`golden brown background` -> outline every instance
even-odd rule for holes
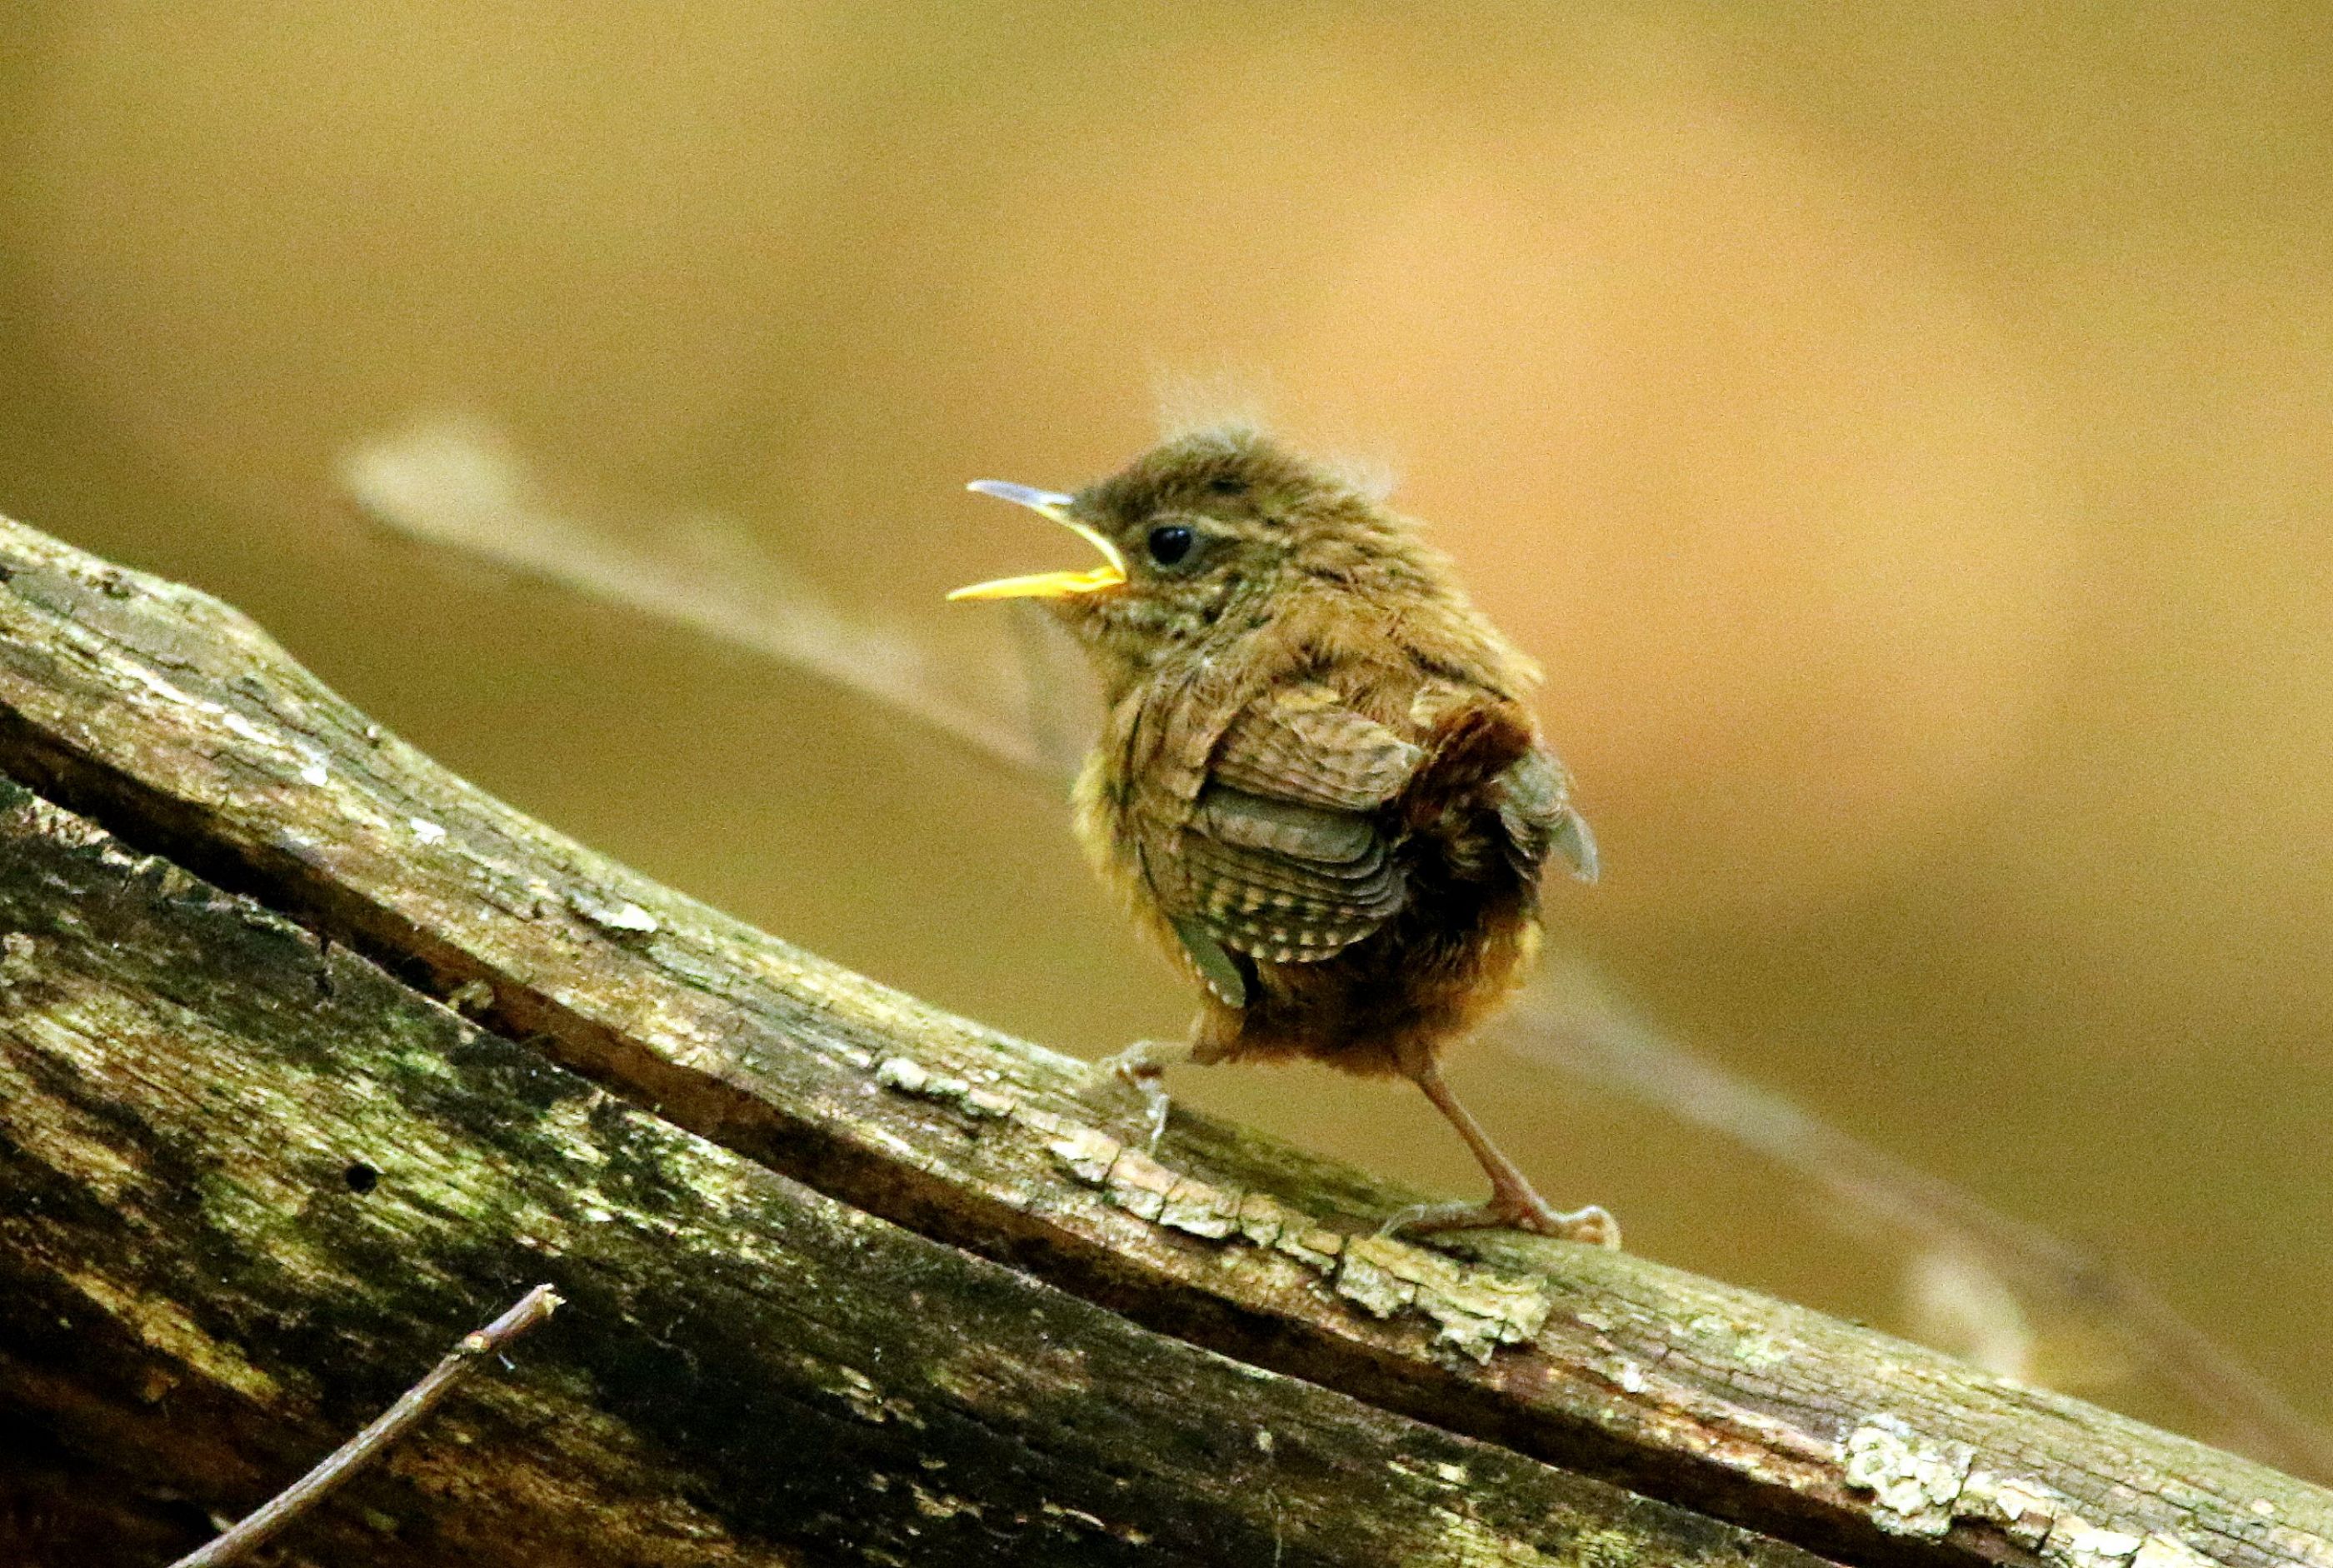
[[[566,495],[613,516],[727,515],[842,601],[941,648],[978,634],[937,596],[958,581],[1065,562],[1049,531],[960,490],[979,475],[1069,487],[1149,440],[1160,376],[1231,371],[1303,443],[1389,459],[1492,612],[1550,666],[1544,712],[1606,849],[1604,884],[1553,892],[1557,931],[1683,1036],[1919,1165],[2133,1267],[2324,1419],[2333,1409],[2333,14],[2324,6],[1329,5],[565,4],[379,0],[360,6],[96,0],[8,8],[0,50],[0,510],[240,603],[341,690],[463,773],[605,850],[821,951],[986,1020],[1089,1054],[1181,1026],[1187,1002],[1089,886],[1058,806],[850,696],[637,617],[447,559],[365,524],[333,488],[349,443],[441,410],[486,420]],[[1903,1321],[1890,1268],[1843,1248],[1789,1181],[1652,1116],[1571,1096],[1548,1070],[1486,1046],[1454,1074],[1556,1200],[1609,1202],[1640,1250],[1888,1324]],[[1471,1163],[1416,1094],[1295,1069],[1179,1077],[1192,1100],[1446,1191],[1474,1190]],[[2164,1419],[2186,1419],[2139,1386],[2087,1390]]]

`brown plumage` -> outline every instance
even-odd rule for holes
[[[984,481],[977,486],[1063,521],[1104,552],[1104,567],[976,584],[955,598],[1037,597],[1086,648],[1101,677],[1109,717],[1075,790],[1077,832],[1095,866],[1140,925],[1202,988],[1202,1011],[1186,1046],[1138,1045],[1110,1063],[1152,1098],[1157,1128],[1166,1110],[1156,1079],[1166,1063],[1304,1057],[1358,1073],[1411,1077],[1456,1125],[1493,1177],[1492,1202],[1406,1212],[1393,1223],[1416,1228],[1494,1223],[1616,1244],[1617,1229],[1601,1208],[1560,1214],[1539,1198],[1442,1084],[1435,1057],[1511,994],[1537,950],[1540,870],[1552,851],[1592,880],[1594,845],[1525,702],[1540,671],[1464,599],[1445,558],[1424,544],[1413,524],[1330,473],[1243,428],[1180,437],[1071,496]]]

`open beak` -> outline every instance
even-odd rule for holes
[[[1064,525],[1093,545],[1104,556],[1105,564],[1082,571],[1061,571],[994,580],[955,589],[946,596],[949,601],[1001,599],[1022,597],[1052,598],[1081,594],[1121,586],[1128,580],[1123,556],[1109,540],[1070,512],[1074,497],[1001,481],[982,480],[970,483],[968,490],[1013,502]]]

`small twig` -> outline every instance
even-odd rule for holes
[[[378,1418],[293,1484],[208,1544],[178,1560],[170,1568],[216,1568],[237,1561],[323,1499],[427,1415],[484,1357],[499,1352],[552,1313],[562,1302],[549,1284],[538,1284],[486,1327],[466,1335],[442,1361]]]

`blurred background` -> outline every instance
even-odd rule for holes
[[[1183,1027],[1189,999],[1089,883],[1059,801],[866,697],[685,630],[389,534],[350,505],[335,474],[367,440],[448,416],[494,435],[554,506],[683,573],[754,561],[960,674],[1003,669],[1003,619],[939,602],[954,583],[1074,562],[1051,529],[961,490],[976,476],[1072,488],[1154,438],[1161,379],[1228,377],[1297,444],[1387,464],[1494,617],[1549,666],[1542,714],[1605,848],[1602,884],[1550,888],[1555,947],[1672,1034],[1896,1157],[2130,1270],[2321,1422],[2333,1410],[2333,12],[2257,4],[2033,8],[1464,3],[1445,5],[564,4],[381,0],[361,6],[88,0],[0,16],[0,511],[240,604],[332,685],[461,773],[602,850],[818,951],[988,1022],[1089,1056]],[[1638,1251],[1890,1327],[1954,1340],[1886,1244],[1848,1239],[1803,1178],[1486,1042],[1452,1076],[1555,1201],[1609,1204]],[[1297,1068],[1179,1074],[1187,1099],[1440,1191],[1474,1193],[1473,1163],[1414,1092]],[[2228,1432],[2085,1329],[1978,1305],[2021,1372],[2212,1437]]]

